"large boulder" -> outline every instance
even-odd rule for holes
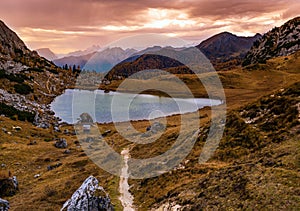
[[[82,113],[80,116],[80,123],[87,124],[93,124],[94,120],[93,122],[93,119],[90,114],[86,113]]]
[[[58,140],[55,142],[55,147],[58,148],[62,148],[63,149],[68,147],[68,145],[66,139],[62,138]]]
[[[79,189],[75,191],[75,192],[69,200],[65,202],[61,210],[62,211],[72,211],[76,210],[85,211],[96,211],[100,210],[107,211],[112,211],[114,210],[109,197],[107,193],[104,191],[103,187],[99,186],[99,182],[98,181],[95,177],[91,176],[90,175],[83,183]]]
[[[0,198],[0,211],[9,211],[7,210],[11,207],[9,207],[9,202]]]

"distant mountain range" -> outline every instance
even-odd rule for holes
[[[68,53],[69,54],[64,55],[64,57],[68,57],[73,56],[77,57],[82,56],[96,52],[101,50],[101,47],[98,45],[94,45],[84,50],[80,50]]]
[[[96,45],[91,47],[84,50],[75,51],[67,54],[60,58],[56,55],[48,48],[37,49],[36,51],[42,56],[54,62],[55,65],[62,67],[66,65],[71,66],[75,65],[77,68],[78,66],[82,69],[88,70],[90,71],[94,70],[97,72],[105,72],[109,71],[112,67],[120,62],[125,59],[129,57],[137,51],[134,49],[128,49],[124,50],[119,47],[115,47],[103,49],[101,50],[100,46]]]
[[[102,50],[104,51],[94,52],[86,55],[78,56],[72,56],[66,57],[52,61],[57,65],[60,66],[66,65],[64,64],[80,66],[82,69],[89,70],[94,70],[97,72],[106,72],[108,71],[114,66],[125,59],[129,57],[137,51],[134,49],[129,49],[123,50],[122,48],[116,47],[112,47],[114,48],[109,48]]]
[[[244,66],[251,64],[260,63],[265,63],[268,59],[280,56],[284,56],[292,54],[300,50],[300,17],[297,17],[285,23],[285,24],[280,27],[276,27],[267,33],[263,35],[263,37],[255,42],[251,49],[248,53],[243,63]]]
[[[124,60],[115,66],[110,70],[106,76],[109,80],[119,76],[128,77],[136,73],[141,71],[146,70],[153,72],[157,70],[161,70],[173,74],[188,74],[208,72],[212,70],[212,66],[209,62],[197,49],[193,47],[189,48],[174,48],[169,46],[167,47],[154,46],[135,53],[130,57]]]
[[[246,65],[258,62],[263,62],[266,60],[275,56],[286,55],[293,53],[300,49],[299,38],[299,18],[295,18],[281,27],[275,27],[274,29],[263,36],[259,34],[251,37],[244,37],[235,35],[229,32],[223,32],[213,36],[205,40],[195,47],[201,51],[210,61],[212,63],[216,70],[227,70],[242,64]],[[155,46],[139,51],[132,49],[123,50],[123,49],[117,47],[109,48],[99,51],[100,47],[98,46],[93,46],[86,50],[73,52],[62,58],[52,60],[56,65],[61,66],[66,64],[79,66],[87,70],[94,70],[98,72],[103,72],[110,71],[114,66],[118,64],[114,71],[120,67],[119,63],[132,62],[137,59],[147,67],[146,63],[142,62],[138,55],[149,54],[155,54],[155,52],[164,51],[168,51],[168,55],[172,55],[177,51],[182,50],[187,48],[176,49],[171,47],[165,47]],[[39,49],[39,54],[50,60],[54,57],[50,50],[46,49]],[[149,62],[149,55],[147,58]]]
[[[73,65],[77,66],[75,67],[80,66],[82,69],[88,61],[96,52],[94,52],[89,54],[78,56],[69,56],[53,60],[54,63],[58,66],[62,67],[67,64],[69,66],[73,66]]]
[[[51,61],[52,61],[58,58],[55,54],[56,53],[54,53],[48,48],[39,48],[41,49],[36,49],[36,50],[40,56],[41,56]]]

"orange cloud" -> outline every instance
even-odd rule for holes
[[[274,27],[280,25],[289,19],[297,15],[300,8],[300,4],[299,0],[271,0],[267,1],[255,0],[175,0],[171,1],[167,0],[143,0],[145,1],[133,0],[66,0],[62,1],[58,0],[9,0],[11,1],[0,1],[0,9],[1,19],[14,29],[29,46],[31,48],[48,47],[57,52],[64,52],[77,49],[82,49],[94,44],[104,45],[107,43],[125,36],[129,36],[144,33],[160,33],[190,40],[193,42],[200,42],[201,40],[221,31],[228,31],[242,35],[252,35],[256,33],[263,33]]]

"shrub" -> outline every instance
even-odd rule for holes
[[[3,103],[0,103],[0,114],[3,114],[12,119],[15,119],[15,116],[17,116],[19,120],[24,121],[26,121],[33,122],[34,120],[35,115],[32,113],[26,111],[22,111],[18,110],[11,106],[9,106]]]
[[[32,92],[33,92],[33,90],[29,85],[22,83],[20,84],[15,84],[14,86],[14,90],[18,93],[24,95],[26,95]]]

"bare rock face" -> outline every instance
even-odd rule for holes
[[[7,210],[11,207],[9,207],[9,202],[0,198],[0,211],[9,211]]]
[[[99,182],[98,181],[95,177],[91,176],[85,180],[81,186],[63,206],[61,210],[62,211],[96,211],[100,210],[103,211],[112,211],[114,210],[109,198],[108,194],[104,191],[103,187],[99,186]]]
[[[280,27],[276,27],[267,33],[260,39],[256,41],[253,45],[251,49],[248,53],[243,63],[244,66],[252,64],[261,63],[265,63],[268,59],[280,56],[287,56],[296,52],[300,50],[300,17],[296,17],[286,23]]]

